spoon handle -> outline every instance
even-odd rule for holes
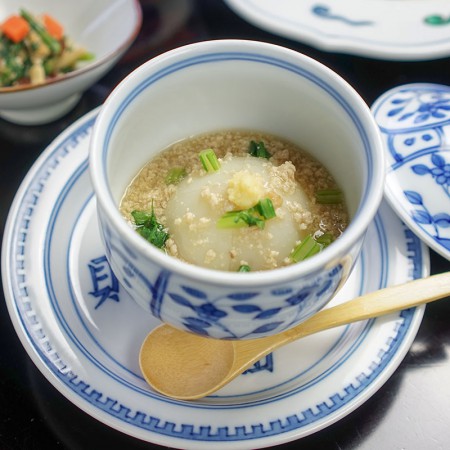
[[[424,304],[450,295],[450,271],[440,274],[415,280],[402,284],[388,287],[359,297],[339,305],[322,310],[300,324],[279,334],[250,341],[237,341],[236,343],[245,356],[247,346],[252,347],[252,352],[257,352],[260,348],[260,356],[266,355],[281,346],[303,337],[338,326],[372,318]]]
[[[415,280],[402,284],[388,287],[374,292],[369,293],[355,299],[324,310],[316,314],[306,321],[286,332],[292,340],[323,330],[358,321],[372,318],[409,308],[418,306],[450,295],[450,271],[440,274]]]

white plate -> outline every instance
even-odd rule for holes
[[[203,449],[261,448],[300,438],[324,428],[350,413],[378,390],[398,366],[411,345],[422,319],[423,307],[331,330],[308,337],[279,350],[213,396],[191,403],[168,399],[152,391],[141,377],[138,366],[138,349],[144,337],[158,322],[133,303],[116,283],[105,259],[97,228],[94,198],[88,172],[88,140],[98,111],[94,111],[76,122],[52,143],[36,162],[19,189],[10,212],[3,241],[2,266],[3,283],[9,311],[17,333],[30,357],[46,377],[61,393],[87,413],[115,429],[144,440],[171,447]],[[427,275],[429,270],[429,252],[384,203],[369,232],[363,252],[350,279],[333,302],[338,303],[364,292]]]
[[[372,107],[372,112],[380,128],[386,151],[388,168],[385,189],[385,196],[393,208],[403,220],[425,243],[442,256],[450,260],[450,86],[425,83],[415,83],[396,87],[388,91],[375,101]]]
[[[269,31],[316,47],[323,50],[353,54],[382,59],[401,60],[424,60],[444,57],[450,55],[450,9],[448,0],[300,0],[224,0],[234,11],[253,24]]]

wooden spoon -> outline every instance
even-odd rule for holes
[[[173,398],[188,400],[198,399],[217,391],[266,355],[285,344],[314,333],[342,325],[375,317],[433,301],[450,295],[450,272],[429,277],[390,287],[364,295],[348,302],[323,310],[297,326],[276,335],[250,340],[223,340],[204,337],[178,330],[168,325],[161,325],[150,332],[143,343],[140,353],[140,367],[147,382],[160,393]]]

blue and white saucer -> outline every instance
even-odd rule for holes
[[[44,151],[25,178],[12,205],[4,234],[2,253],[2,277],[8,309],[16,331],[30,357],[54,387],[85,412],[111,427],[142,440],[174,448],[193,449],[246,449],[267,447],[298,439],[323,429],[347,415],[371,397],[397,368],[412,344],[422,319],[424,306],[326,331],[300,340],[278,350],[214,395],[195,402],[172,400],[152,391],[139,372],[138,353],[143,339],[158,322],[134,303],[119,286],[106,261],[97,226],[94,197],[88,171],[88,143],[97,111],[93,111],[73,124]],[[331,304],[340,303],[363,293],[429,275],[429,250],[397,217],[385,202],[369,230],[362,254],[349,280]]]
[[[396,87],[388,91],[375,101],[372,107],[372,111],[381,131],[387,155],[387,172],[385,196],[392,207],[406,224],[431,248],[450,261],[450,86],[434,84],[415,83]]]

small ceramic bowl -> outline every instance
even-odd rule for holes
[[[142,24],[142,12],[139,0],[79,0],[75,2],[68,0],[55,1],[47,0],[36,0],[28,5],[16,0],[3,0],[0,12],[0,22],[13,14],[18,14],[20,9],[24,8],[31,13],[36,15],[48,13],[55,17],[64,27],[65,33],[95,56],[92,61],[87,62],[74,71],[51,79],[42,84],[34,85],[25,84],[0,88],[0,117],[15,123],[31,125],[43,124],[57,119],[72,109],[86,90],[111,69],[136,38]]]
[[[132,73],[114,90],[101,109],[93,130],[90,152],[90,170],[96,198],[101,233],[109,262],[120,283],[137,303],[163,321],[183,330],[222,339],[251,339],[278,333],[301,322],[324,307],[346,280],[359,254],[366,230],[377,212],[383,193],[384,166],[383,151],[378,128],[367,106],[354,89],[330,69],[306,56],[282,47],[260,42],[235,40],[218,40],[189,45],[165,53],[147,62]],[[141,238],[121,216],[118,206],[126,187],[144,164],[172,143],[187,137],[211,131],[236,128],[262,131],[285,138],[306,149],[329,169],[345,193],[351,221],[344,233],[322,252],[300,263],[277,269],[242,274],[198,267],[169,256]]]

